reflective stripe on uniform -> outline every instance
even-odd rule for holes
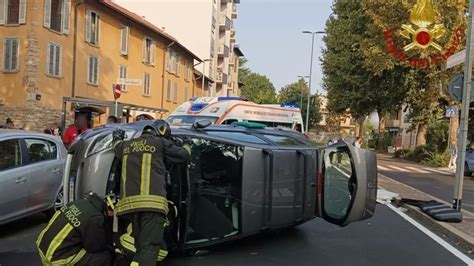
[[[40,255],[42,258],[42,260],[45,256],[40,248],[40,245],[45,233],[49,230],[51,226],[55,221],[57,219],[61,212],[57,210],[51,219],[48,224],[43,230],[38,237],[37,242],[36,240],[37,247],[39,251]]]
[[[138,195],[127,197],[121,200],[117,205],[116,210],[118,214],[131,210],[146,209],[153,209],[162,210],[167,215],[169,210],[168,207],[168,203],[166,198],[161,196],[153,195]]]
[[[122,177],[122,197],[126,197],[126,187],[127,169],[127,163],[128,155],[124,155],[123,157],[122,164],[121,179]]]
[[[130,235],[131,233],[130,231],[120,237],[120,242],[122,246],[130,252],[132,253],[136,253],[136,249],[134,245],[134,238]],[[158,256],[157,261],[161,261],[165,259],[168,253],[168,251],[161,249],[160,250]]]
[[[144,153],[142,158],[141,169],[141,183],[140,194],[143,195],[149,195],[150,185],[150,174],[151,162],[152,154],[148,153]]]
[[[69,257],[64,259],[58,260],[52,262],[48,261],[42,257],[42,261],[44,265],[52,266],[56,266],[73,265],[79,262],[86,253],[87,252],[83,249],[81,249],[78,253],[73,255]]]
[[[68,235],[73,229],[74,227],[68,223],[61,230],[54,238],[51,242],[46,253],[46,259],[50,262],[52,258],[54,253]]]

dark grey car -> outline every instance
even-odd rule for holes
[[[371,217],[375,211],[377,183],[376,158],[373,152],[357,149],[345,142],[339,142],[321,151],[301,137],[285,130],[236,126],[216,126],[191,128],[172,128],[173,138],[191,138],[193,143],[191,159],[188,165],[170,165],[167,197],[177,205],[179,215],[170,231],[172,241],[168,240],[170,249],[182,251],[232,240],[261,232],[265,230],[296,226],[317,217],[323,217],[326,221],[342,226]],[[68,188],[66,193],[68,200],[74,200],[91,191],[104,195],[110,193],[120,194],[120,168],[114,160],[112,131],[119,128],[126,132],[126,139],[137,137],[150,120],[133,124],[109,126],[88,131],[73,145],[66,166],[65,182]]]
[[[66,151],[62,142],[59,138],[40,133],[16,130],[8,130],[0,129],[0,225],[38,212],[52,210],[63,205],[62,185],[64,164],[66,156]]]

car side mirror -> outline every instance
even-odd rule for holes
[[[192,126],[192,129],[201,129],[209,127],[213,123],[209,120],[201,120],[194,122]]]

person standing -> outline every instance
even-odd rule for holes
[[[75,119],[74,124],[69,126],[66,130],[63,137],[63,141],[66,148],[69,148],[79,134],[85,132],[89,129],[86,114],[82,113],[77,113]]]
[[[7,118],[6,121],[6,128],[9,129],[16,129],[16,128],[12,119],[11,118]]]
[[[449,170],[454,171],[456,170],[457,151],[457,146],[456,144],[452,144],[451,147],[451,154],[448,167]]]
[[[168,212],[168,202],[166,196],[166,169],[164,161],[171,163],[184,163],[189,159],[190,147],[186,144],[181,147],[175,145],[169,139],[171,135],[171,130],[167,122],[163,120],[157,120],[152,124],[145,126],[141,136],[135,139],[125,141],[116,146],[116,156],[121,163],[121,199],[117,205],[116,212],[119,218],[127,220],[131,223],[136,252],[131,265],[138,265],[142,266],[155,265],[161,248],[165,247],[163,236],[165,223]]]
[[[362,144],[362,139],[359,135],[354,142],[353,145],[357,148],[361,148]]]
[[[40,257],[43,265],[74,265],[79,266],[84,265],[111,265],[112,261],[112,230],[114,201],[109,197],[104,200],[92,192],[83,199],[70,203],[63,207],[55,213],[49,223],[41,232],[38,237],[36,242]]]

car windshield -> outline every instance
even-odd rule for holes
[[[167,119],[168,122],[173,125],[190,125],[197,121],[204,120],[210,120],[213,125],[218,118],[219,117],[203,116],[194,116],[185,115],[181,116],[172,116]]]

